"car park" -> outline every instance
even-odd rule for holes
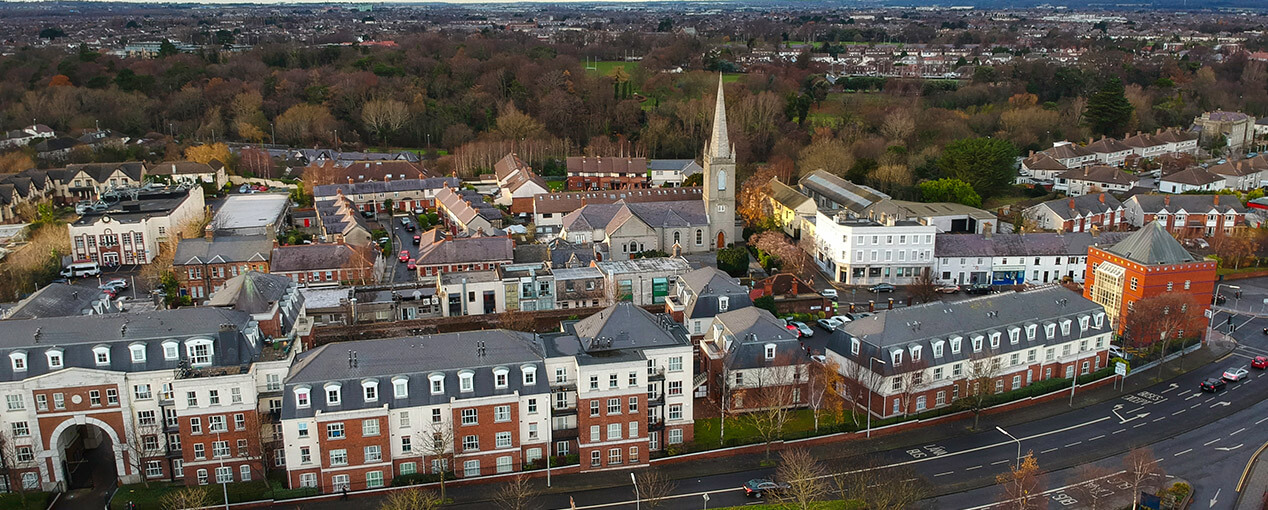
[[[127,288],[128,284],[126,280],[120,278],[118,279],[113,279],[101,284],[99,287],[100,290],[109,290],[116,291]]]
[[[1248,376],[1249,372],[1246,368],[1236,367],[1238,368],[1231,368],[1227,370],[1222,374],[1221,378],[1228,381],[1237,382],[1244,380]]]
[[[1256,356],[1251,363],[1252,368],[1261,369],[1268,369],[1268,357],[1264,356]]]
[[[777,495],[787,490],[792,486],[785,482],[776,482],[769,479],[751,479],[745,483],[743,487],[746,497],[755,498],[762,498],[767,495]]]
[[[1225,388],[1226,384],[1223,379],[1215,378],[1208,378],[1201,383],[1200,386],[1201,391],[1206,392],[1217,392],[1222,390]]]
[[[935,288],[935,292],[946,294],[953,294],[957,293],[962,289],[957,285],[943,285]]]
[[[799,336],[813,336],[814,332],[811,328],[802,322],[794,321],[789,324],[794,325],[799,333]]]
[[[833,331],[843,323],[832,318],[824,318],[816,321],[818,325],[829,332]]]
[[[877,293],[886,292],[894,292],[896,288],[892,285],[887,283],[881,283],[872,286],[869,288],[869,292]]]

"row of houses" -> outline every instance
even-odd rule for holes
[[[1159,130],[1154,133],[1138,132],[1121,140],[1104,136],[1098,140],[1090,140],[1083,145],[1065,141],[1055,142],[1052,148],[1038,152],[1031,152],[1021,163],[1018,183],[1068,187],[1068,180],[1080,178],[1080,173],[1074,171],[1087,167],[1124,167],[1141,158],[1155,158],[1166,155],[1197,153],[1199,136],[1195,133],[1176,129]],[[1117,181],[1123,178],[1106,170],[1096,170],[1097,176]]]
[[[1038,229],[1061,232],[1115,231],[1141,228],[1157,220],[1161,221],[1165,229],[1180,237],[1210,237],[1229,234],[1239,227],[1247,226],[1247,209],[1236,196],[1215,194],[1160,195],[1142,194],[1130,196],[1124,203],[1106,192],[1051,200],[1024,209],[1021,214]]]
[[[142,162],[91,164],[74,164],[61,168],[42,170],[30,169],[15,173],[0,175],[0,222],[17,222],[16,211],[22,204],[34,204],[48,199],[59,205],[73,205],[79,201],[98,201],[107,191],[141,187],[149,177],[156,176],[168,183],[206,183],[219,187],[227,183],[227,175],[222,164],[214,160],[210,163],[200,163],[188,161],[168,162],[153,164]]]

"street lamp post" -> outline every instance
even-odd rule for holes
[[[866,437],[870,439],[870,423],[872,414],[871,411],[871,402],[875,391],[874,384],[869,383],[867,391],[867,414]],[[868,374],[869,380],[874,381],[875,374],[872,370],[873,362],[878,361],[885,366],[885,362],[876,358],[874,355],[869,358],[869,367]]]
[[[636,497],[636,510],[641,508],[641,499],[639,495],[635,474],[631,471],[630,475],[634,489]]]
[[[995,428],[1000,432],[1008,437],[1017,443],[1017,448],[1016,465],[1020,466],[1020,458],[1021,444],[1020,440],[1009,433],[1000,427],[998,426]]]

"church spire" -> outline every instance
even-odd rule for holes
[[[728,159],[732,157],[730,143],[728,139],[724,96],[723,89],[722,73],[719,72],[718,89],[716,99],[715,111],[713,123],[713,130],[709,145],[708,155],[714,159]]]

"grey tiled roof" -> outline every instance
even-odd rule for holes
[[[91,313],[110,313],[119,312],[105,293],[90,285],[76,286],[54,282],[38,290],[9,309],[4,319],[8,320],[87,315]],[[98,306],[102,307],[100,311],[95,310],[94,303],[104,299]]]
[[[935,257],[1021,256],[1086,256],[1088,247],[1096,244],[1105,245],[1115,243],[1127,236],[1128,232],[1104,232],[1095,237],[1089,232],[1070,233],[995,234],[989,237],[979,234],[938,234],[935,245]]]
[[[340,183],[314,186],[313,195],[319,197],[337,195],[341,190],[344,195],[354,195],[384,193],[389,192],[416,191],[441,188],[446,186],[457,187],[461,185],[460,179],[453,177],[435,177],[437,178],[413,179],[399,179],[387,181],[366,181],[350,183]]]
[[[720,297],[728,297],[727,311],[754,306],[748,293],[749,289],[739,284],[737,280],[713,266],[706,266],[683,274],[681,278],[684,284],[692,293],[684,313],[685,316],[693,319],[713,317],[723,311],[720,302]]]
[[[1096,165],[1069,170],[1058,175],[1058,179],[1078,180],[1085,181],[1112,184],[1128,185],[1139,181],[1139,178],[1127,173],[1116,167],[1100,165]]]
[[[223,288],[213,293],[207,304],[209,306],[228,306],[234,309],[254,314],[269,311],[282,298],[293,283],[291,279],[281,275],[275,275],[253,271],[249,271],[226,281]]]
[[[1050,200],[1034,206],[1030,209],[1046,209],[1055,213],[1063,219],[1072,219],[1079,216],[1086,216],[1104,213],[1117,209],[1122,205],[1120,201],[1112,195],[1107,193],[1091,193],[1071,198],[1063,198]],[[1073,200],[1073,207],[1070,205]]]
[[[1193,262],[1198,260],[1182,246],[1171,234],[1167,232],[1159,221],[1154,221],[1146,225],[1119,242],[1105,249],[1107,251],[1136,262],[1148,265],[1163,265]]]
[[[1247,209],[1235,196],[1205,195],[1154,195],[1136,195],[1128,199],[1128,203],[1135,202],[1145,214],[1153,214],[1164,211],[1172,213],[1182,210],[1188,213],[1207,213],[1214,210],[1222,214],[1234,213],[1245,214]]]
[[[807,356],[796,334],[786,328],[782,321],[773,316],[768,310],[753,307],[748,307],[719,314],[715,317],[733,337],[727,355],[731,369],[761,368],[772,364],[766,359],[765,344],[774,344],[776,348],[774,361],[781,364],[797,364],[805,362]]]
[[[1101,306],[1062,286],[1054,285],[1024,292],[1001,293],[955,302],[935,302],[880,312],[873,316],[845,324],[832,333],[826,347],[844,357],[866,364],[869,357],[875,356],[887,363],[875,365],[875,371],[886,375],[911,370],[910,355],[904,354],[905,364],[896,372],[891,365],[889,353],[893,350],[921,346],[921,361],[929,367],[973,359],[972,337],[976,335],[983,335],[983,354],[996,355],[1067,342],[1074,339],[1112,331],[1112,322],[1104,318],[1099,329],[1091,318],[1088,332],[1080,332],[1078,316],[1093,318],[1105,312]],[[942,357],[934,357],[932,343],[939,340],[946,342]],[[949,339],[961,335],[963,344],[959,354],[952,351]],[[1021,329],[1019,344],[1011,344],[1008,333],[1013,326]],[[992,331],[1001,333],[999,347],[991,350],[989,338]],[[1028,324],[1035,324],[1038,330],[1034,340],[1027,340],[1025,329]],[[1069,335],[1062,335],[1059,321],[1066,318],[1072,321]],[[1055,338],[1047,339],[1044,329],[1046,323],[1055,323]],[[851,352],[851,338],[860,339],[860,352],[856,355]]]
[[[174,256],[173,265],[204,264],[268,261],[271,255],[273,246],[273,239],[265,236],[224,236],[209,240],[205,238],[193,238],[180,240]]]
[[[856,184],[822,170],[816,170],[799,179],[799,186],[804,190],[809,190],[824,196],[843,207],[857,212],[861,212],[874,203],[891,197],[869,187]]]
[[[646,359],[645,350],[691,345],[686,330],[666,314],[654,314],[628,302],[621,302],[579,321],[568,321],[563,324],[563,333],[544,336],[543,341],[547,355],[551,357],[562,356],[575,357],[579,364],[590,365]]]
[[[1172,182],[1189,185],[1200,186],[1224,180],[1223,176],[1204,168],[1197,166],[1192,166],[1161,178],[1160,181]]]
[[[299,354],[285,381],[287,391],[282,414],[283,419],[312,416],[316,413],[380,407],[400,408],[441,404],[456,399],[515,394],[547,394],[549,390],[541,348],[533,334],[503,330],[485,330],[422,336],[332,343]],[[342,387],[341,404],[336,406],[327,405],[321,385],[337,381]],[[308,385],[313,389],[310,408],[297,409],[293,391],[300,384]],[[394,398],[392,378],[396,376],[408,377],[408,397]],[[363,399],[362,382],[368,380],[378,381],[378,399],[368,403]],[[473,371],[474,391],[460,392],[459,371]],[[508,369],[508,385],[504,388],[494,388],[493,370],[499,367]],[[429,377],[432,373],[444,376],[444,392],[437,394],[431,393]],[[535,384],[523,385],[523,369],[526,365],[536,368]],[[349,361],[349,351],[355,352],[357,361],[354,368]]]

